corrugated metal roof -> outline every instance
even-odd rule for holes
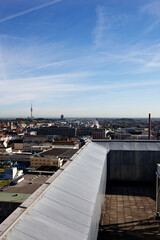
[[[160,151],[160,142],[158,141],[96,141],[95,143],[99,145],[104,147],[109,150],[124,150],[141,151]]]
[[[106,163],[106,149],[94,143],[90,143],[81,151],[73,161],[58,177],[47,189],[40,199],[36,202],[23,214],[12,228],[3,236],[7,240],[31,240],[35,239],[44,240],[53,239],[78,240],[89,239],[93,232],[94,236],[92,239],[96,239],[96,233],[94,235],[91,225],[94,223],[97,227],[99,223],[95,221],[95,216],[93,216],[96,212],[98,221],[101,213],[94,210],[97,208],[97,201],[101,202],[97,194],[102,195],[100,187],[102,184],[102,172],[104,172],[104,167]]]

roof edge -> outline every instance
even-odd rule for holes
[[[83,149],[86,148],[91,141],[87,141],[87,143],[74,154],[61,168],[57,171],[41,186],[32,194],[13,212],[0,224],[0,238],[10,230],[18,221],[21,216],[26,213],[26,212],[35,202],[39,200],[39,199],[45,192],[48,188],[59,176],[72,162],[72,161],[76,159]]]

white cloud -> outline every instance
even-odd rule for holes
[[[5,39],[18,40],[22,40],[22,38],[15,36],[4,34],[0,34],[0,39]]]
[[[57,61],[42,65],[37,67],[37,69],[44,68],[46,68],[56,66],[62,66],[70,63],[74,63],[72,62],[76,60],[74,59],[69,59],[65,60]]]
[[[149,14],[157,18],[160,18],[159,11],[160,13],[160,1],[158,0],[155,0],[151,1],[151,2],[147,4],[142,6],[140,9],[140,13],[142,13]]]
[[[156,62],[153,61],[149,62],[145,65],[148,67],[152,67],[155,68],[156,67],[160,67],[160,62]]]
[[[82,82],[74,82],[74,79],[81,79],[81,77],[86,78],[91,74],[86,72],[82,73],[74,73],[58,75],[45,76],[41,77],[32,78],[14,79],[10,80],[0,81],[0,105],[11,105],[16,103],[20,103],[24,101],[28,101],[35,100],[39,102],[47,98],[47,101],[54,102],[58,98],[66,98],[79,93],[80,94],[85,92],[94,94],[99,91],[103,93],[106,91],[115,90],[133,89],[134,88],[141,87],[158,86],[160,85],[160,81],[135,81],[124,83],[110,83],[90,84]]]
[[[0,50],[0,72],[1,78],[6,79],[7,79],[7,75],[5,67],[4,59],[4,55],[1,47]]]
[[[147,4],[142,6],[139,10],[140,14],[142,14],[147,15],[151,17],[151,18],[150,22],[148,17],[148,21],[147,26],[142,33],[142,36],[148,34],[158,27],[159,27],[160,23],[160,13],[159,15],[160,9],[160,1],[158,0],[154,0]]]
[[[96,25],[94,31],[94,38],[95,36],[94,41],[95,47],[97,47],[101,46],[101,42],[105,28],[105,15],[104,8],[101,6],[97,6],[96,11],[97,16],[97,20]]]
[[[10,20],[24,15],[35,11],[49,6],[57,3],[63,1],[61,0],[53,0],[55,1],[51,1],[47,3],[37,6],[21,12],[13,14],[13,15],[8,16],[1,19],[0,18],[0,23],[2,23]]]

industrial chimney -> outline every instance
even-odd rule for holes
[[[148,140],[151,140],[151,114],[149,112],[149,119],[148,132]]]

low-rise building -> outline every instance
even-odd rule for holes
[[[52,141],[48,141],[47,135],[25,135],[23,143],[23,149],[26,151],[31,151],[32,146],[36,146],[41,145],[39,146],[46,145],[50,146],[52,145]]]
[[[4,174],[3,179],[11,179],[11,180],[15,178],[17,173],[17,167],[9,167],[4,169]]]
[[[0,179],[5,180],[12,180],[23,175],[23,170],[18,170],[17,167],[4,167],[6,168],[1,168],[0,171]]]
[[[62,166],[63,162],[63,160],[59,158],[52,156],[44,156],[46,157],[38,156],[34,156],[30,158],[30,165],[31,167],[35,167],[37,168],[41,166],[50,166],[54,167],[59,168]]]

